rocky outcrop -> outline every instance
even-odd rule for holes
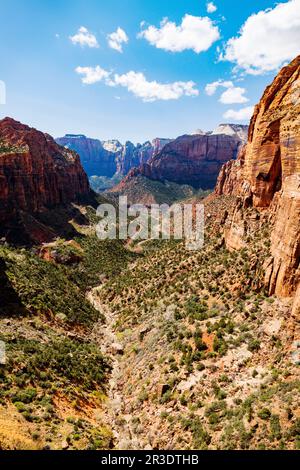
[[[161,152],[151,158],[147,164],[141,165],[138,169],[133,171],[134,176],[138,174],[154,180],[158,180],[162,181],[166,180],[182,184],[188,184],[203,189],[212,188],[216,182],[217,176],[223,164],[229,160],[236,157],[242,143],[241,139],[236,136],[231,136],[222,134],[198,135],[184,135],[164,146]]]
[[[87,177],[81,165],[79,156],[75,152],[59,146],[51,137],[10,118],[5,118],[0,123],[0,217],[1,229],[8,220],[13,220],[20,211],[30,214],[41,212],[45,209],[61,204],[78,201],[80,197],[90,194],[90,189]]]
[[[274,225],[271,236],[271,255],[269,271],[266,276],[266,283],[270,293],[275,293],[282,296],[289,296],[295,292],[300,281],[300,268],[299,264],[300,260],[300,173],[284,177],[282,188],[274,200]]]
[[[150,142],[146,142],[144,145],[138,144],[136,147],[132,142],[128,141],[125,144],[121,153],[117,159],[117,167],[116,172],[121,175],[127,175],[131,168],[135,167],[142,163],[147,161],[152,156],[153,152],[153,148]]]
[[[98,176],[105,176],[110,178],[116,175],[127,175],[131,169],[147,162],[154,155],[161,151],[164,145],[170,142],[170,139],[165,139],[155,138],[152,142],[148,141],[143,144],[136,145],[129,141],[123,145],[117,140],[102,141],[89,138],[83,135],[78,135],[68,134],[63,137],[55,139],[57,143],[69,149],[76,151],[80,156],[85,170],[89,176],[97,175]]]
[[[265,283],[270,294],[274,293],[284,297],[294,295],[297,290],[295,309],[299,309],[299,291],[300,269],[299,265],[300,255],[300,94],[300,55],[295,60],[281,70],[270,86],[266,90],[260,102],[256,107],[250,125],[248,143],[235,162],[229,162],[221,169],[215,191],[217,195],[237,195],[242,202],[235,210],[232,218],[227,221],[227,227],[225,231],[225,241],[229,246],[241,227],[242,213],[246,207],[258,208],[261,213],[267,212],[271,225],[271,255],[265,264]],[[240,230],[240,243],[242,243],[243,231]]]
[[[151,157],[157,154],[163,149],[165,145],[169,144],[174,139],[160,138],[154,138],[152,142],[153,152],[151,156]]]

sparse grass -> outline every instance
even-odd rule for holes
[[[295,379],[295,370],[284,347],[287,333],[283,327],[274,335],[266,334],[265,327],[274,315],[280,314],[284,323],[287,313],[286,305],[281,311],[281,302],[273,297],[271,302],[264,290],[262,266],[268,253],[268,229],[263,225],[253,236],[249,234],[246,248],[236,251],[227,250],[215,226],[208,224],[204,249],[196,252],[188,252],[180,241],[147,242],[141,255],[129,254],[120,242],[101,242],[92,236],[77,238],[82,251],[80,261],[70,266],[51,264],[50,269],[32,253],[1,248],[6,267],[5,274],[30,313],[52,320],[61,303],[53,296],[48,283],[64,297],[67,286],[80,308],[66,298],[77,313],[64,311],[65,322],[59,322],[59,328],[71,328],[80,334],[72,340],[57,332],[49,331],[50,324],[42,326],[36,339],[3,336],[8,345],[9,369],[2,373],[2,403],[13,402],[18,413],[31,425],[49,421],[55,428],[57,419],[55,399],[62,391],[75,414],[94,398],[98,389],[103,395],[110,365],[87,335],[98,317],[84,310],[82,301],[89,287],[102,284],[102,288],[97,291],[100,302],[111,312],[114,332],[125,347],[123,356],[119,358],[121,375],[117,383],[125,399],[116,423],[123,430],[127,422],[121,414],[132,415],[132,432],[137,439],[146,442],[148,435],[160,449],[168,446],[184,449],[288,449],[300,447],[299,428],[296,411],[299,406],[299,384]],[[78,417],[69,422],[68,440],[73,448],[82,445],[81,432],[88,438],[87,447],[92,449],[110,445],[110,437],[102,438],[105,433],[78,421]],[[44,283],[48,297],[40,297],[38,286]],[[97,222],[94,211],[89,209],[87,215],[92,224]],[[221,200],[222,210],[228,210],[227,201]],[[25,270],[29,273],[26,287]],[[29,292],[34,293],[31,304]],[[208,209],[214,214],[214,205]]]

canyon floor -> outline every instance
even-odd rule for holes
[[[269,219],[254,209],[246,209],[253,224],[252,234],[243,249],[230,251],[225,248],[222,232],[222,217],[235,206],[233,197],[209,197],[205,200],[206,226],[204,249],[189,252],[182,241],[150,241],[124,246],[119,242],[101,242],[93,235],[96,219],[92,208],[79,208],[90,221],[89,225],[74,225],[81,237],[73,241],[59,240],[40,249],[16,249],[4,243],[0,248],[2,290],[0,323],[1,339],[6,347],[6,355],[0,368],[0,448],[106,449],[299,449],[300,443],[299,334],[297,320],[291,313],[291,300],[269,297],[264,290],[262,268],[269,252]]]
[[[243,249],[230,252],[225,248],[220,223],[225,211],[230,211],[234,204],[230,196],[206,200],[206,238],[204,248],[199,251],[187,251],[182,242],[143,242],[143,253],[116,278],[108,280],[99,288],[94,290],[94,298],[103,312],[107,311],[113,333],[119,342],[118,372],[114,378],[114,421],[117,425],[118,448],[199,449],[247,449],[294,448],[298,446],[299,420],[299,331],[297,321],[291,314],[291,300],[267,297],[263,287],[263,263],[269,254],[268,219],[251,208],[247,210],[255,225],[254,235]]]

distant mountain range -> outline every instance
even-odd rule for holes
[[[246,125],[232,124],[219,124],[213,131],[209,131],[205,132],[200,129],[196,129],[191,135],[219,135],[221,134],[230,136],[234,136],[239,138],[245,143],[247,142],[248,132],[248,126]]]
[[[228,161],[236,158],[241,147],[246,143],[248,134],[248,126],[228,124],[220,124],[213,132],[205,132],[198,130],[191,134],[181,136],[165,145],[160,152],[155,153],[147,162],[141,164],[137,167],[131,169],[127,176],[122,179],[113,189],[107,188],[112,194],[126,195],[131,202],[140,202],[143,188],[147,187],[147,193],[151,193],[147,198],[148,202],[154,197],[159,186],[145,183],[145,179],[162,184],[166,182],[181,185],[187,185],[195,189],[209,190],[213,188],[222,165]],[[169,190],[174,187],[167,184]]]

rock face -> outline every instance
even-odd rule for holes
[[[116,155],[119,155],[122,151],[122,147],[120,143],[116,141],[114,143],[110,141],[105,145],[100,140],[88,138],[83,135],[76,135],[68,134],[64,137],[55,140],[60,145],[68,149],[75,151],[80,155],[83,167],[89,176],[96,175],[111,177],[116,173]]]
[[[5,222],[14,218],[20,210],[30,214],[41,212],[46,208],[75,201],[80,197],[91,193],[87,177],[81,165],[79,156],[74,152],[59,146],[51,137],[10,118],[6,118],[0,121],[0,222],[3,226]]]
[[[133,167],[137,167],[148,162],[153,156],[160,152],[165,145],[170,142],[170,139],[166,139],[156,138],[152,142],[148,141],[143,144],[138,144],[135,146],[132,142],[128,141],[125,144],[123,150],[121,154],[117,159],[117,168],[116,172],[120,175],[127,175]]]
[[[127,175],[132,168],[145,163],[154,155],[158,153],[166,144],[170,142],[170,139],[165,139],[155,138],[152,142],[148,141],[143,144],[134,145],[132,142],[128,141],[123,145],[117,140],[100,141],[100,140],[88,138],[83,135],[79,135],[67,134],[66,136],[56,139],[57,143],[69,149],[76,151],[80,156],[85,170],[89,176],[97,175],[102,176],[111,177],[115,175]]]
[[[196,135],[184,135],[164,146],[161,152],[151,158],[148,162],[132,172],[135,177],[138,174],[154,180],[158,180],[162,181],[166,180],[182,184],[187,184],[205,189],[214,187],[219,172],[223,164],[229,160],[236,157],[239,150],[242,144],[242,140],[237,135],[213,134],[208,135],[198,134]]]
[[[241,184],[243,180],[243,175],[245,155],[247,146],[245,145],[240,149],[237,160],[230,160],[223,165],[218,176],[215,188],[215,194],[220,195],[224,194],[227,195],[238,195],[242,191]]]
[[[251,206],[263,213],[267,212],[270,218],[271,226],[271,256],[267,261],[265,266],[266,272],[265,278],[266,286],[270,294],[274,293],[283,296],[291,296],[296,292],[300,279],[300,269],[299,265],[300,253],[300,119],[300,55],[295,60],[281,70],[270,86],[266,90],[260,102],[256,107],[250,124],[248,144],[241,152],[237,161],[228,162],[220,171],[215,191],[218,196],[222,194],[238,196],[243,203],[235,210],[233,217],[227,223],[227,229],[225,235],[226,242],[232,240],[233,232],[237,234],[237,227],[241,226],[239,221],[244,219],[241,214],[246,207]],[[295,309],[299,309],[299,286],[295,300]]]
[[[243,143],[247,142],[249,126],[245,125],[231,124],[219,124],[216,129],[213,130],[211,134],[213,135],[217,135],[221,134],[226,135],[238,137]]]

